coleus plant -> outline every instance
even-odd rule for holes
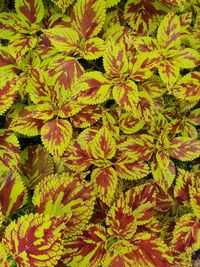
[[[12,1],[6,0],[0,7],[0,166],[0,265],[7,267],[40,267],[44,266],[69,267],[164,267],[192,267],[192,253],[200,249],[200,160],[200,51],[199,47],[200,29],[200,0],[136,0],[22,0]]]

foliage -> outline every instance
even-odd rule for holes
[[[193,252],[200,249],[200,44],[200,0],[120,0],[16,0],[14,6],[12,0],[0,1],[0,265],[7,267],[64,267],[155,267],[187,267],[191,266]]]

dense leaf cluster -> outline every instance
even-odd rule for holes
[[[13,1],[0,1],[0,265],[6,267],[99,267],[191,267],[192,253],[200,248],[200,57],[200,0],[76,0],[17,0]]]

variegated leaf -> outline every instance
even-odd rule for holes
[[[200,125],[200,108],[196,108],[198,109],[195,109],[190,112],[189,119],[190,122],[195,125]]]
[[[102,267],[114,267],[118,266],[129,267],[133,267],[132,254],[132,253],[135,249],[135,248],[128,240],[124,239],[117,239],[112,238],[110,241],[111,245],[108,250],[106,256],[105,260]]]
[[[8,256],[9,257],[8,253],[5,248],[5,247],[1,241],[0,246],[0,264],[2,264],[2,266],[7,267],[13,266],[7,261]],[[13,263],[15,264],[15,262],[13,259]]]
[[[144,162],[140,161],[135,161],[135,159],[122,156],[118,158],[114,165],[117,172],[117,175],[121,178],[127,180],[136,180],[141,179],[147,176],[150,172],[149,166]]]
[[[89,72],[82,75],[75,85],[75,87],[74,94],[78,96],[78,101],[84,104],[90,104],[88,105],[95,104],[99,104],[104,102],[109,99],[112,85],[109,82],[103,75],[102,73],[97,71],[92,71],[94,72]]]
[[[106,127],[102,127],[96,135],[90,144],[91,154],[94,159],[111,159],[115,156],[116,150],[116,144],[112,134]]]
[[[103,62],[104,68],[107,74],[111,77],[119,77],[123,76],[123,74],[127,72],[128,68],[128,60],[126,54],[120,46],[120,45],[116,43],[111,39],[106,44],[106,49],[103,58]]]
[[[118,103],[121,108],[131,112],[131,111],[133,112],[136,108],[136,106],[139,100],[138,93],[137,85],[131,80],[129,80],[125,83],[120,83],[114,86],[112,92],[114,100]]]
[[[185,100],[190,101],[198,101],[200,98],[200,73],[198,72],[191,72],[181,78],[175,85],[172,89],[172,91],[176,98]]]
[[[20,159],[19,154],[20,150],[19,143],[17,138],[11,131],[7,130],[2,130],[1,128],[0,133],[0,165],[1,171],[6,171],[16,169],[18,169],[19,159]]]
[[[123,195],[117,200],[117,202],[113,204],[107,215],[106,222],[106,223],[108,227],[107,231],[110,236],[116,236],[117,238],[126,239],[131,239],[135,233],[137,229],[137,221],[135,217],[131,208],[129,207],[127,202]]]
[[[170,162],[168,157],[168,162],[166,162],[166,166],[168,163],[168,166],[164,168],[160,167],[163,166],[165,162],[161,162],[163,163],[159,165],[156,161],[153,161],[151,164],[151,168],[154,179],[157,184],[166,192],[171,186],[174,180],[176,175],[176,171],[174,163],[170,160]],[[161,159],[164,160],[164,159],[165,158]]]
[[[28,188],[33,189],[37,183],[47,176],[53,174],[53,164],[52,160],[44,147],[40,145],[35,145],[37,146],[30,146],[21,152],[20,157],[21,158],[20,163],[20,169],[22,173],[28,180]],[[41,162],[41,158],[42,160],[42,165]]]
[[[17,60],[21,60],[22,58],[27,52],[35,47],[37,42],[37,38],[32,36],[25,36],[21,34],[17,34],[16,33],[15,38],[12,39],[9,44],[10,44],[10,48],[14,57]]]
[[[200,141],[189,137],[177,137],[175,138],[174,138],[170,145],[170,150],[171,156],[179,160],[186,161],[190,161],[200,156]]]
[[[136,36],[134,39],[134,45],[135,49],[139,52],[150,52],[156,50],[160,49],[159,48],[159,45],[156,39],[148,36]]]
[[[63,13],[67,10],[65,9],[70,6],[74,1],[75,0],[52,0],[55,4],[56,5],[60,8]]]
[[[82,37],[86,40],[91,37],[93,37],[98,34],[101,30],[104,22],[105,16],[105,1],[103,0],[78,0],[74,7],[73,11],[75,16],[73,25],[77,30]]]
[[[10,54],[10,51],[7,51],[7,49],[1,47],[0,50],[0,71],[6,71],[7,73],[11,71],[12,72],[14,71],[15,73],[20,72],[20,70],[17,65],[16,62],[15,58]]]
[[[91,179],[92,181],[95,185],[97,192],[98,197],[105,203],[108,205],[110,205],[110,204],[113,199],[117,185],[118,180],[117,177],[117,173],[114,168],[110,167],[106,167],[102,168],[98,168],[94,169],[91,175]]]
[[[199,187],[189,186],[189,187],[190,203],[194,213],[197,218],[200,219],[200,189]]]
[[[105,45],[103,39],[96,37],[86,40],[83,44],[80,45],[80,50],[81,50],[80,54],[84,59],[89,60],[94,60],[104,55]]]
[[[34,205],[37,212],[41,214],[47,214],[51,216],[56,216],[60,215],[65,216],[67,220],[65,223],[65,234],[68,235],[74,234],[75,232],[80,230],[84,227],[91,217],[92,215],[95,197],[94,190],[93,186],[89,183],[85,182],[79,178],[73,177],[69,177],[69,173],[62,173],[61,175],[57,174],[48,176],[39,182],[35,189],[32,201]]]
[[[156,28],[158,24],[161,19],[161,16],[164,12],[157,7],[157,2],[158,1],[154,0],[150,2],[147,0],[138,0],[136,1],[132,0],[128,0],[125,6],[125,12],[124,10],[125,19],[129,24],[132,28],[132,29],[138,33],[143,35],[152,33]]]
[[[151,157],[154,151],[154,140],[152,136],[146,134],[142,134],[140,135],[136,135],[129,138],[128,139],[128,140],[120,145],[119,146],[120,151],[129,157],[138,159],[142,161],[148,161]]]
[[[131,239],[131,243],[135,248],[135,250],[131,252],[131,257],[133,262],[132,267],[156,266],[160,266],[171,267],[172,265],[173,258],[170,256],[170,252],[168,246],[164,243],[162,239],[158,238],[157,235],[151,234],[146,232],[142,232],[135,235],[132,241]]]
[[[175,84],[178,79],[180,75],[180,68],[179,66],[173,59],[171,60],[168,59],[161,62],[158,68],[159,74],[165,86],[169,89],[171,89],[174,84]],[[173,89],[174,91],[174,86]]]
[[[160,77],[155,75],[153,75],[148,79],[144,81],[139,84],[139,89],[149,94],[151,96],[149,97],[156,98],[162,96],[167,90],[167,88]]]
[[[150,78],[157,69],[162,58],[160,52],[154,51],[152,52],[142,53],[137,55],[132,58],[130,68],[130,74],[132,79],[136,81],[142,81],[147,79]]]
[[[133,134],[137,132],[142,129],[145,124],[145,122],[140,118],[136,118],[133,113],[125,112],[127,113],[122,113],[120,117],[120,127],[121,131],[125,133],[126,134]]]
[[[1,12],[0,15],[0,30],[1,28],[0,37],[2,38],[10,40],[11,39],[16,35],[19,29],[22,30],[23,30],[23,25],[20,23],[17,15],[11,12],[7,13],[8,12]]]
[[[178,175],[177,177],[176,184],[174,187],[174,196],[177,202],[181,204],[188,203],[190,199],[189,194],[189,187],[195,185],[195,182],[194,173],[186,171],[183,169],[178,169]]]
[[[200,232],[200,225],[198,220],[192,213],[188,213],[188,214],[183,215],[176,224],[175,228],[173,232],[173,238],[171,243],[173,250],[179,253],[184,252],[189,249],[189,250],[193,249],[194,251],[199,248]]]
[[[84,70],[80,63],[73,57],[67,57],[60,54],[56,55],[58,56],[55,56],[53,61],[51,62],[50,63],[48,58],[48,62],[47,69],[48,73],[51,77],[56,75],[56,74],[60,73],[60,74],[57,81],[59,84],[63,85],[64,88],[69,90],[71,91],[73,87],[75,80],[83,74]]]
[[[27,193],[21,177],[16,171],[11,171],[13,172],[5,173],[1,173],[0,178],[0,202],[3,214],[7,217],[11,217],[15,212],[25,204],[26,198]]]
[[[10,74],[6,75],[6,74],[2,72],[2,73],[0,76],[0,115],[1,115],[11,106],[14,101],[16,96],[16,92],[17,92],[19,88],[19,84],[17,75],[13,74]]]
[[[2,241],[3,244],[10,255],[8,259],[10,265],[14,259],[15,261],[15,266],[27,267],[29,266],[34,267],[51,266],[55,266],[57,262],[61,257],[62,253],[62,240],[61,238],[63,230],[65,227],[61,218],[50,217],[46,215],[35,213],[37,214],[31,214],[20,217],[17,221],[13,221],[6,229],[3,236]]]
[[[138,225],[144,225],[149,222],[153,218],[154,214],[155,198],[155,185],[153,184],[146,184],[134,187],[126,192],[125,196],[128,202],[129,207],[133,208],[132,209]]]
[[[85,128],[93,124],[98,121],[101,117],[103,113],[103,107],[99,105],[88,105],[85,107],[78,113],[71,118],[72,125],[76,128]]]
[[[175,47],[179,47],[179,46],[181,43],[180,24],[180,20],[178,16],[173,12],[169,12],[164,18],[161,22],[159,28],[158,27],[157,38],[158,42],[161,47],[168,50]]]
[[[88,170],[92,163],[92,159],[90,154],[89,151],[89,147],[87,143],[81,140],[74,140],[76,141],[72,141],[65,151],[62,157],[69,169],[75,171],[80,172]],[[77,168],[78,165],[78,170]]]
[[[176,51],[176,55],[173,59],[174,63],[178,65],[181,69],[186,68],[192,68],[196,67],[200,65],[200,57],[199,53],[195,50],[190,48],[183,48],[181,49]]]
[[[68,146],[72,136],[72,127],[70,123],[66,120],[62,119],[56,119],[49,121],[44,124],[41,129],[41,138],[43,143],[46,148],[51,154],[56,156],[58,157],[62,155],[67,146]]]
[[[89,225],[83,230],[81,234],[78,235],[70,240],[66,240],[64,244],[64,261],[66,265],[71,267],[74,266],[80,267],[87,266],[98,266],[103,262],[106,252],[106,247],[107,235],[105,230],[106,229],[101,226],[97,225]]]
[[[112,7],[116,5],[121,1],[119,0],[106,0],[106,8],[108,8]]]
[[[80,39],[80,38],[77,32],[71,28],[55,27],[55,28],[45,31],[46,36],[48,37],[52,44],[57,50],[63,52],[67,54],[73,54],[78,52],[79,51],[78,46]]]
[[[44,13],[44,7],[42,1],[38,0],[19,0],[15,1],[15,8],[18,16],[21,20],[23,23],[31,25],[32,24],[39,23],[43,19]]]
[[[17,132],[18,133],[29,136],[35,136],[39,135],[40,130],[43,124],[43,123],[41,120],[33,118],[32,115],[33,110],[32,107],[25,106],[21,108],[18,114],[18,116],[14,116],[14,117],[11,122],[10,127],[10,129]]]

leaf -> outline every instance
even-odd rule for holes
[[[176,55],[173,59],[173,60],[181,69],[186,68],[186,69],[191,68],[193,68],[200,65],[200,57],[199,53],[195,50],[190,48],[184,48],[177,51],[176,50]]]
[[[190,112],[189,119],[190,122],[195,125],[200,125],[200,108],[196,108],[198,109],[195,109]]]
[[[18,169],[19,159],[19,155],[20,149],[18,140],[16,136],[10,131],[1,129],[0,132],[0,165],[1,171],[6,171],[16,169]]]
[[[103,113],[103,109],[102,106],[98,105],[88,105],[85,107],[78,113],[71,118],[71,120],[73,127],[78,128],[84,128],[88,127],[98,121],[101,117]]]
[[[125,84],[125,82],[115,85],[112,91],[113,96],[114,100],[118,103],[120,107],[130,112],[135,110],[136,108],[136,106],[139,100],[138,93],[137,85],[131,80],[128,80]]]
[[[143,233],[139,233],[131,240],[131,244],[136,248],[133,252],[132,250],[131,256],[133,263],[132,267],[155,266],[160,266],[171,267],[172,265],[172,258],[169,254],[169,249],[165,243],[159,238],[156,235],[150,234],[146,232],[141,232]]]
[[[161,78],[165,86],[169,89],[171,89],[173,85],[173,89],[174,91],[174,85],[178,79],[180,75],[180,69],[176,61],[172,60],[165,60],[161,62],[158,68],[158,71]]]
[[[139,161],[135,161],[135,159],[132,159],[127,157],[121,156],[122,157],[118,157],[118,158],[114,165],[117,172],[117,175],[121,178],[127,180],[136,180],[141,179],[147,176],[150,172],[150,170],[148,166],[145,162]]]
[[[32,117],[32,107],[25,106],[20,109],[18,116],[14,116],[14,117],[12,120],[10,125],[10,129],[17,132],[18,133],[29,136],[35,136],[39,135],[40,130],[43,124],[43,123],[41,120],[35,119]]]
[[[17,75],[11,73],[6,75],[6,73],[2,73],[0,79],[0,115],[1,115],[9,108],[10,108],[15,99],[16,95],[16,91],[17,92],[19,88],[19,84]]]
[[[128,0],[125,6],[124,14],[126,22],[131,26],[133,30],[142,35],[150,34],[151,33],[155,30],[161,19],[161,14],[162,16],[163,12],[156,6],[157,2],[158,1],[154,0],[150,2],[147,0],[136,0],[138,1],[132,0]]]
[[[129,69],[131,77],[131,78],[136,81],[142,81],[147,79],[150,78],[157,69],[162,58],[160,52],[154,51],[152,52],[150,52],[139,54],[133,57],[131,61],[130,70]]]
[[[156,199],[155,196],[155,186],[152,182],[152,184],[146,184],[137,186],[125,192],[125,196],[128,202],[127,202],[130,208],[132,208],[133,212],[134,215],[137,221],[137,225],[144,225],[148,223],[153,218],[154,214],[154,208]]]
[[[13,172],[5,173],[1,173],[0,176],[0,202],[2,211],[5,216],[9,218],[10,217],[19,209],[25,204],[27,195],[26,189],[24,185],[21,176],[15,171],[11,171]]]
[[[100,199],[105,203],[108,205],[110,205],[110,204],[113,199],[117,185],[118,180],[116,171],[111,167],[106,167],[102,168],[97,168],[92,171],[91,177],[92,183],[93,181],[97,190],[97,194]]]
[[[179,253],[184,252],[188,250],[194,250],[194,251],[199,248],[200,229],[200,225],[197,218],[191,213],[190,213],[183,215],[176,224],[175,228],[173,232],[172,246],[173,250],[179,252]]]
[[[148,36],[135,36],[134,41],[134,46],[137,51],[141,53],[142,52],[149,52],[154,51],[159,49],[159,45],[156,39]]]
[[[92,71],[94,72],[88,72],[82,75],[75,85],[75,89],[74,92],[77,96],[78,97],[78,101],[84,104],[90,104],[88,105],[95,104],[100,104],[106,101],[110,97],[111,89],[111,85],[108,80],[104,77],[102,73],[97,71]]]
[[[186,101],[198,101],[200,98],[200,84],[199,86],[200,78],[200,73],[198,72],[191,72],[181,78],[173,87],[172,91],[175,97],[179,99],[182,99]]]
[[[105,230],[106,229],[99,225],[89,225],[82,231],[83,232],[70,240],[66,240],[64,244],[64,256],[65,260],[64,261],[67,266],[75,266],[79,267],[94,266],[98,266],[103,262],[106,252],[106,247],[107,235]]]
[[[44,145],[49,152],[53,155],[58,156],[56,157],[62,156],[63,153],[67,146],[68,146],[72,136],[72,127],[70,123],[66,120],[60,119],[55,119],[45,123],[41,129],[41,138]]]
[[[106,0],[106,8],[108,8],[112,7],[116,5],[121,1],[119,0]]]
[[[5,231],[3,237],[2,242],[6,249],[12,257],[16,261],[17,265],[25,267],[26,266],[36,267],[45,266],[54,266],[61,257],[62,251],[62,244],[61,237],[63,230],[65,227],[61,219],[59,218],[53,218],[46,215],[36,213],[22,216],[16,221],[11,222]],[[24,229],[24,231],[20,231],[20,229]]]
[[[162,149],[164,150],[158,148],[158,149],[155,156],[156,156],[156,160],[159,167],[161,169],[164,171],[168,169],[170,164],[170,158],[169,154],[166,150]],[[167,141],[169,142],[168,139]],[[165,145],[167,144],[162,144]]]
[[[103,0],[78,0],[74,7],[73,11],[75,16],[74,21],[74,26],[82,37],[86,40],[97,35],[101,30],[104,23],[105,15],[105,1]]]
[[[55,4],[56,5],[61,9],[62,13],[64,13],[69,6],[73,3],[73,0],[52,0]]]
[[[151,164],[151,168],[154,179],[157,184],[166,192],[171,186],[174,180],[176,175],[176,171],[175,166],[173,162],[174,161],[170,161],[166,162],[166,166],[168,163],[168,167],[162,168],[161,166],[164,165],[165,162],[163,160],[162,164],[160,164],[160,167],[158,163],[153,161]]]
[[[0,264],[2,264],[2,266],[6,267],[10,267],[13,265],[9,265],[11,264],[7,261],[8,255],[8,253],[2,243],[0,243]]]
[[[158,42],[161,47],[168,50],[172,48],[174,48],[179,47],[181,43],[180,24],[180,20],[178,16],[173,12],[169,12],[164,18],[161,22],[158,28],[157,37]]]
[[[199,210],[200,212],[199,204],[200,206],[200,196],[199,198],[200,189],[199,187],[191,186],[189,186],[189,187],[190,203],[193,210],[195,216],[199,219],[200,217]]]
[[[107,252],[105,262],[104,260],[103,267],[114,267],[118,266],[129,267],[133,267],[132,255],[131,254],[134,250],[135,248],[129,241],[124,239],[114,240],[111,239],[111,245]]]
[[[135,233],[137,229],[137,222],[132,210],[128,205],[127,201],[126,200],[122,195],[117,201],[117,202],[113,204],[107,215],[106,222],[106,223],[108,227],[107,231],[110,236],[116,236],[117,238],[126,239],[131,239]]]
[[[92,159],[89,152],[89,147],[87,143],[85,141],[75,140],[76,141],[72,141],[68,147],[66,149],[62,157],[68,168],[71,170],[80,172],[88,170],[92,163]],[[77,168],[78,165],[78,170]]]
[[[11,55],[9,51],[7,51],[4,47],[4,50],[1,46],[0,51],[0,70],[2,71],[6,71],[6,73],[12,72],[13,74],[13,70],[16,74],[19,70],[16,64],[15,58]]]
[[[37,38],[32,36],[25,36],[20,34],[16,34],[14,38],[10,41],[9,46],[10,44],[10,49],[12,49],[12,53],[14,57],[16,60],[20,60],[26,53],[35,47],[37,42]]]
[[[57,55],[54,59],[52,63],[48,62],[48,73],[51,77],[55,75],[56,74],[60,73],[60,74],[57,81],[58,81],[59,84],[63,85],[64,88],[69,90],[72,91],[73,86],[76,79],[82,75],[84,70],[80,63],[75,58],[71,57],[67,57],[63,55]]]
[[[1,12],[0,15],[0,30],[1,28],[0,37],[2,38],[10,40],[11,39],[17,34],[18,27],[22,26],[20,25],[18,17],[17,18],[16,14],[9,12]]]
[[[43,19],[44,13],[44,7],[42,1],[38,0],[19,0],[15,1],[15,7],[17,14],[20,19],[25,25],[27,24],[29,25],[39,23]]]
[[[20,164],[20,168],[22,173],[28,180],[28,188],[33,189],[37,183],[47,176],[53,174],[53,164],[52,160],[44,147],[40,145],[35,145],[37,146],[29,146],[21,152],[20,157],[21,159]],[[41,162],[41,158],[42,160],[42,165]]]
[[[78,34],[74,29],[68,28],[58,27],[56,27],[45,31],[46,36],[48,37],[54,47],[59,51],[63,52],[67,54],[73,54],[79,51],[78,49],[78,45],[80,40],[80,38]]]
[[[116,144],[112,134],[106,127],[102,127],[96,135],[90,144],[91,154],[94,159],[110,159],[114,157],[116,152]]]
[[[95,193],[92,185],[76,177],[69,177],[69,173],[63,173],[60,175],[53,175],[47,176],[42,180],[38,184],[35,189],[32,201],[34,205],[37,212],[41,214],[47,214],[51,216],[64,216],[68,219],[65,223],[65,234],[70,235],[75,234],[75,231],[83,230],[83,228],[88,222],[92,215],[95,197],[94,193]]]
[[[103,65],[106,72],[109,76],[110,77],[121,77],[127,72],[128,68],[128,60],[126,54],[120,46],[120,45],[114,42],[112,38],[111,40],[110,40],[106,43],[106,47],[105,52],[103,58]]]
[[[102,56],[103,56],[105,48],[104,40],[100,38],[96,37],[95,38],[91,38],[85,41],[83,45],[82,46],[84,47],[80,47],[81,53],[80,53],[84,59],[89,60],[94,60]]]
[[[195,182],[194,174],[191,172],[186,171],[183,169],[179,169],[178,171],[178,175],[176,180],[176,184],[174,187],[174,197],[178,203],[182,204],[186,204],[188,203],[190,199],[189,194],[189,188],[190,186],[194,186]]]
[[[198,140],[188,137],[176,137],[178,138],[174,138],[170,145],[170,150],[171,156],[179,160],[186,161],[190,161],[196,158],[200,155],[200,143]]]
[[[153,75],[148,79],[144,81],[142,81],[139,85],[139,89],[149,94],[151,98],[156,98],[161,96],[167,91],[167,87],[164,84],[162,80],[159,76]]]
[[[135,117],[132,113],[127,112],[122,114],[121,113],[120,120],[120,127],[121,131],[122,131],[126,134],[133,134],[137,132],[141,129],[142,129],[145,123],[144,121],[140,119]]]
[[[148,161],[154,151],[154,141],[152,136],[146,134],[143,134],[139,135],[135,135],[130,137],[126,142],[122,143],[119,147],[120,151],[126,155],[131,158],[136,158],[142,161]]]

